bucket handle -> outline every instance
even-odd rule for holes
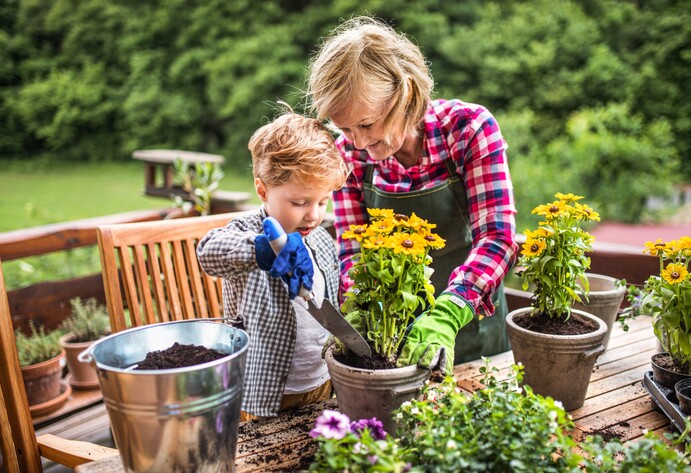
[[[586,361],[592,358],[593,357],[597,357],[603,353],[604,353],[605,349],[604,345],[600,344],[595,348],[591,350],[589,350],[580,354],[580,357],[582,361]]]
[[[78,354],[77,359],[82,363],[92,363],[94,359],[92,355],[92,349],[93,345]]]

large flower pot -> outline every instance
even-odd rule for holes
[[[344,364],[335,359],[333,353],[334,347],[330,346],[325,353],[325,360],[336,394],[339,410],[349,416],[351,420],[368,419],[375,417],[382,422],[386,431],[395,436],[396,428],[396,422],[391,413],[404,402],[417,398],[423,385],[430,375],[430,370],[420,368],[416,365],[399,368],[375,370],[355,368]]]
[[[506,319],[508,333],[511,343],[515,362],[524,364],[524,384],[529,385],[535,392],[544,396],[549,396],[561,402],[566,410],[576,409],[583,405],[593,368],[598,356],[605,351],[603,341],[607,332],[607,326],[605,322],[591,314],[578,310],[573,311],[598,323],[598,329],[591,333],[580,335],[556,335],[537,333],[518,326],[513,318],[533,310],[528,307],[511,311]]]
[[[76,337],[72,334],[66,334],[60,338],[60,343],[65,353],[65,358],[69,374],[68,377],[69,384],[73,387],[79,389],[92,389],[100,387],[97,374],[95,367],[90,364],[83,363],[78,360],[79,354],[85,350],[94,343],[94,341],[82,342],[71,342]]]
[[[613,326],[617,318],[618,312],[626,293],[626,289],[625,285],[618,285],[618,279],[603,275],[591,273],[585,273],[588,279],[590,291],[589,298],[587,303],[574,303],[573,308],[587,312],[594,315],[604,321],[607,325],[607,332],[603,341],[604,348],[607,348]]]
[[[229,325],[199,319],[148,325],[123,331],[97,341],[87,350],[80,355],[80,361],[93,363],[97,370],[100,386],[124,469],[127,473],[142,472],[234,472],[247,347],[250,339],[246,333]],[[210,362],[181,368],[154,370],[135,370],[136,365],[145,359],[149,352],[169,349],[176,342],[185,345],[198,345],[217,350],[228,355]]]
[[[613,326],[617,318],[618,312],[626,293],[626,286],[617,286],[617,279],[608,276],[592,273],[585,273],[588,279],[590,291],[588,303],[574,303],[573,308],[587,312],[605,321],[607,328],[607,332],[603,344],[605,348],[607,348]],[[505,287],[505,291],[509,305],[510,310],[524,307],[529,305],[532,297],[534,293],[510,287]]]

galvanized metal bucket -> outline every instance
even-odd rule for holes
[[[100,384],[115,440],[126,472],[234,472],[240,411],[242,399],[246,355],[249,339],[246,332],[226,324],[201,320],[189,320],[156,324],[130,329],[102,339],[80,354],[79,360],[96,367]],[[211,362],[182,368],[159,370],[133,370],[137,363],[143,361],[149,351],[169,349],[174,343],[200,345],[229,355]]]

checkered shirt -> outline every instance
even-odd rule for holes
[[[337,139],[336,144],[352,171],[344,187],[334,193],[333,203],[341,266],[342,293],[353,284],[347,275],[353,263],[351,257],[360,249],[356,240],[344,240],[339,237],[353,225],[362,225],[368,221],[363,192],[363,183],[367,166],[374,165],[373,185],[385,192],[410,192],[434,187],[447,178],[447,172],[442,152],[446,149],[466,187],[473,244],[468,257],[451,273],[447,290],[457,293],[472,304],[477,314],[492,315],[494,310],[490,297],[515,260],[517,251],[515,239],[515,209],[512,186],[506,154],[507,147],[495,118],[482,106],[455,100],[437,100],[432,102],[424,117],[423,155],[420,163],[406,170],[393,156],[381,161],[372,160],[365,150],[357,150],[343,134]]]
[[[204,271],[210,275],[223,278],[223,294],[224,316],[234,319],[241,318],[249,336],[242,410],[257,416],[272,416],[278,413],[295,346],[296,332],[296,316],[288,294],[287,286],[279,278],[271,278],[268,272],[260,269],[256,263],[254,238],[263,231],[262,223],[266,215],[262,207],[257,213],[232,219],[225,227],[212,230],[197,245],[197,257]],[[326,296],[333,304],[337,304],[338,282],[338,261],[333,240],[325,229],[318,227],[305,238],[306,245],[312,250],[316,265],[323,273],[326,285]]]

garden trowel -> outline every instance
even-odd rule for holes
[[[308,312],[326,329],[336,338],[344,344],[357,355],[365,357],[371,357],[371,350],[368,344],[358,331],[346,320],[338,310],[336,310],[328,299],[324,297],[321,307],[318,307],[315,302],[313,293],[308,290],[304,286],[300,288],[299,296],[303,298],[307,303],[308,307]],[[277,220],[272,217],[267,217],[263,223],[264,231],[275,254],[278,254],[285,245],[287,241],[287,235]]]

